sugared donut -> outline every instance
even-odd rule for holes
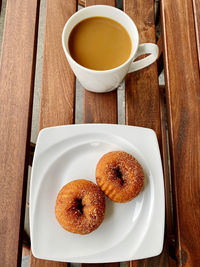
[[[56,202],[55,210],[55,214],[58,221],[63,228],[69,232],[81,234],[81,235],[88,234],[98,228],[102,222],[104,218],[105,210],[105,197],[103,193],[97,185],[90,181],[82,179],[78,179],[71,182],[67,184],[62,188],[58,194]]]
[[[106,154],[102,156],[97,165],[96,170],[96,180],[102,191],[112,200],[116,202],[127,202],[131,200],[139,194],[143,187],[144,183],[144,173],[142,168],[138,161],[131,155],[125,152],[121,151],[114,151]]]

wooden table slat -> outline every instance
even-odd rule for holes
[[[107,93],[103,93],[99,94],[91,92],[85,90],[84,93],[84,102],[85,106],[84,113],[84,121],[88,123],[117,123],[117,93],[118,92],[114,91]]]
[[[161,1],[164,54],[165,76],[167,94],[166,94],[168,110],[168,120],[172,166],[173,184],[175,205],[177,242],[177,259],[179,262],[179,266],[186,266],[191,267],[200,265],[200,244],[199,240],[200,232],[200,207],[199,203],[200,181],[200,108],[199,98],[200,88],[200,78],[198,56],[196,41],[195,22],[193,14],[193,4],[191,0],[176,1],[172,0]]]
[[[126,80],[126,123],[131,125],[144,126],[155,130],[160,143],[160,125],[159,94],[158,79],[157,68],[157,64],[155,63],[150,66],[140,71],[135,72],[131,74],[127,75]],[[139,1],[139,0],[134,1],[124,0],[124,10],[134,21],[139,31],[140,43],[149,42],[156,42],[155,36],[154,13],[154,0]]]
[[[199,67],[200,69],[200,1],[198,0],[193,0],[193,4],[194,18],[195,22],[196,34],[197,47],[198,53]]]
[[[84,263],[83,265],[82,263],[80,267],[120,267],[120,263],[106,263],[94,264],[90,264]]]
[[[84,121],[88,123],[117,123],[117,91],[109,92],[111,93],[99,94],[95,93],[84,90]],[[115,1],[113,0],[103,0],[99,1],[95,0],[86,0],[86,6],[94,5],[97,4],[101,4],[115,6]]]
[[[159,141],[160,147],[162,147],[161,136],[160,111],[160,103],[159,94],[158,77],[157,64],[155,63],[144,69],[128,75],[127,76],[125,81],[126,87],[125,97],[126,101],[126,124],[152,128],[156,133]],[[124,0],[124,10],[134,21],[138,29],[140,37],[140,43],[150,42],[156,43],[155,33],[154,10],[154,0],[150,0],[142,1],[138,0],[134,1]],[[173,266],[173,264],[169,257],[168,245],[165,244],[161,255],[147,259],[130,262],[130,267],[149,266],[158,266],[162,267],[167,266]],[[166,213],[166,220],[171,217]],[[167,207],[166,212],[169,212],[169,207]],[[170,225],[172,221],[168,221],[168,225]],[[166,201],[166,205],[170,204]]]
[[[22,242],[26,187],[28,159],[28,151],[30,139],[30,134],[34,81],[37,36],[39,5],[39,1],[35,0],[30,1],[20,0],[8,0],[7,2],[2,51],[0,70],[0,164],[0,266],[8,267],[20,265],[21,257],[21,248]]]
[[[46,18],[45,41],[44,51],[43,68],[42,88],[41,95],[40,122],[40,129],[45,127],[69,124],[74,124],[75,102],[75,78],[70,67],[69,66],[62,47],[61,40],[61,36],[64,25],[68,19],[76,10],[76,1],[56,0],[47,0],[46,7]],[[63,267],[68,265],[67,263],[41,260],[35,258],[31,254],[31,266],[51,267]]]
[[[115,0],[85,0],[85,6],[98,5],[106,5],[115,6]]]
[[[50,261],[38,259],[36,258],[31,254],[31,261],[30,266],[33,267],[41,267],[39,266],[44,267],[69,267],[70,265],[69,263],[61,262]]]
[[[43,70],[42,87],[41,96],[40,119],[40,129],[45,127],[69,124],[74,123],[75,89],[75,77],[68,63],[63,50],[61,41],[62,31],[67,20],[76,10],[76,1],[55,0],[47,0],[46,9],[46,19],[45,40],[43,64]]]

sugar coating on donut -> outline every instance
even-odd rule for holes
[[[58,194],[56,202],[55,211],[56,218],[62,227],[69,232],[81,234],[81,235],[88,234],[97,229],[102,222],[104,218],[105,210],[105,197],[103,193],[99,187],[91,181],[82,179],[78,179],[71,182],[67,184],[62,188]]]
[[[144,185],[144,172],[141,165],[139,163],[133,156],[123,151],[112,151],[102,156],[97,165],[96,170],[96,180],[102,191],[112,200],[116,202],[127,202],[131,200],[137,196],[141,191]]]

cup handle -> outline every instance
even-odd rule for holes
[[[128,73],[130,73],[139,70],[148,66],[157,60],[159,50],[157,45],[152,43],[143,43],[145,44],[140,44],[136,53],[135,59],[141,55],[146,54],[151,54],[149,55],[143,59],[131,63]]]

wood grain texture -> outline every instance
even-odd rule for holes
[[[133,125],[142,126],[154,129],[160,142],[160,126],[159,95],[157,67],[156,62],[150,66],[142,70],[135,72],[131,74],[127,75],[125,82],[126,82],[126,124]],[[140,43],[149,42],[155,43],[156,39],[155,38],[154,11],[154,0],[138,1],[140,0],[134,1],[124,0],[124,10],[134,21],[139,31]]]
[[[99,264],[81,264],[81,266],[79,267],[94,267],[92,266],[97,267],[120,267],[120,263],[101,263]]]
[[[85,6],[85,0],[78,0],[78,4],[82,6]]]
[[[40,260],[36,258],[31,254],[31,262],[30,266],[33,267],[41,267],[39,266],[44,267],[69,267],[70,265],[70,264],[62,262],[49,261],[45,260]]]
[[[106,5],[115,6],[115,0],[85,0],[86,6],[97,5]]]
[[[193,0],[193,6],[194,16],[195,24],[196,34],[197,48],[198,52],[199,68],[200,66],[200,1],[198,0]]]
[[[44,50],[43,69],[42,89],[41,96],[40,125],[40,129],[45,127],[68,124],[72,124],[74,121],[74,112],[75,78],[66,58],[63,50],[61,41],[62,31],[67,20],[76,10],[76,1],[55,0],[47,0],[46,9],[46,19],[45,42]]]
[[[163,267],[165,266],[176,267],[177,265],[175,261],[169,258],[169,255],[166,253],[162,253],[162,256],[159,257],[159,256],[154,257],[142,260],[135,261],[131,261],[129,267]]]
[[[40,115],[40,129],[50,126],[54,126],[67,124],[71,124],[74,122],[75,78],[70,67],[65,57],[61,42],[61,38],[63,27],[67,20],[76,10],[76,1],[56,0],[58,1],[51,0],[47,0],[46,7],[46,18],[45,41],[44,52],[42,85]],[[31,255],[31,266],[44,267],[50,266],[57,267],[66,267],[68,263],[38,260]]]
[[[84,121],[88,123],[117,123],[117,92],[115,91],[108,93],[103,93],[99,94],[91,92],[85,90],[84,93],[84,103],[85,107],[84,112]]]
[[[150,66],[142,70],[127,75],[126,81],[126,124],[151,128],[156,131],[160,146],[162,149],[161,135],[160,112],[160,106],[159,91],[158,80],[157,63],[155,63]],[[140,43],[151,42],[155,43],[156,40],[155,35],[154,8],[154,0],[139,1],[141,0],[134,1],[124,0],[124,10],[134,21],[138,29],[140,38]],[[132,261],[130,264],[131,267],[142,267],[146,266],[151,267],[158,266],[162,267],[167,266],[174,266],[174,262],[169,258],[169,251],[168,238],[166,235],[163,251],[159,256],[137,261]],[[171,212],[169,215],[171,204],[166,197],[166,205],[168,205],[166,209],[166,222],[169,228],[171,226]],[[170,182],[165,179],[167,184]]]
[[[200,207],[199,203],[200,181],[200,108],[199,97],[200,89],[200,80],[198,60],[198,53],[196,43],[195,22],[193,12],[192,0],[188,0],[178,1],[168,0],[161,2],[162,14],[163,41],[164,51],[165,77],[166,83],[167,95],[169,131],[172,164],[173,184],[176,216],[177,240],[177,257],[179,261],[179,266],[186,266],[191,267],[196,266],[200,266],[200,244],[199,240],[200,232]]]
[[[88,123],[117,123],[117,92],[116,90],[109,93],[101,94],[90,92],[86,90],[84,90],[84,121]],[[115,6],[115,1],[113,0],[101,0],[103,1],[97,0],[86,0],[86,6],[88,6],[98,4],[110,5]]]
[[[7,5],[4,30],[1,62],[0,69],[0,163],[0,266],[7,267],[20,265],[21,257],[21,250],[23,231],[23,225],[25,202],[26,187],[28,156],[28,151],[30,139],[30,133],[32,106],[34,82],[35,65],[36,49],[39,1],[35,0],[31,1],[19,0],[8,0]]]

